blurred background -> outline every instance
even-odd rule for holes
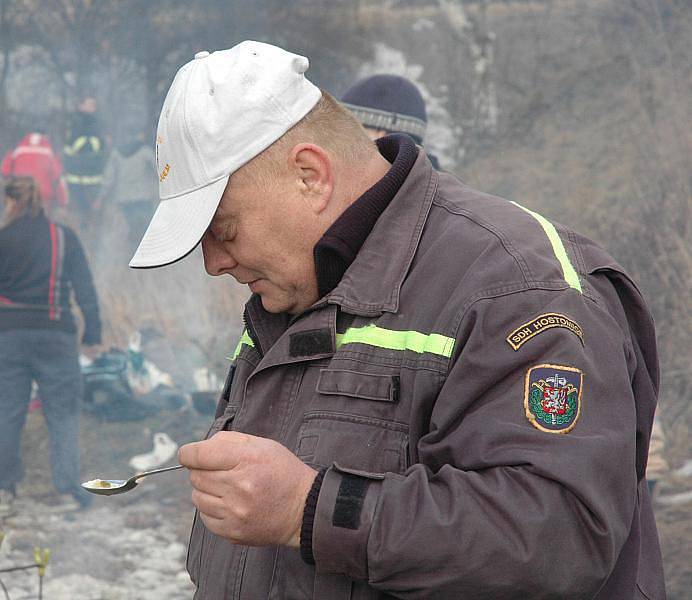
[[[68,171],[75,146],[75,115],[85,108],[98,134],[104,176],[113,156],[128,158],[142,146],[153,148],[158,111],[176,70],[199,51],[225,49],[245,39],[266,41],[310,57],[309,79],[338,98],[358,79],[378,73],[402,74],[417,86],[425,100],[429,119],[425,145],[442,166],[475,188],[510,198],[603,244],[634,277],[656,318],[662,371],[659,416],[663,465],[655,501],[670,599],[692,598],[692,443],[691,245],[692,137],[692,4],[687,0],[261,0],[246,3],[235,0],[0,0],[0,156],[12,151],[27,133],[41,130]],[[131,456],[156,449],[154,432],[165,432],[175,445],[203,437],[209,419],[201,392],[217,393],[242,328],[242,306],[249,293],[229,278],[213,279],[205,275],[199,250],[174,266],[137,272],[127,268],[142,226],[155,207],[155,198],[134,217],[114,200],[115,187],[128,177],[121,172],[99,190],[97,204],[86,210],[70,195],[67,206],[57,206],[53,216],[75,228],[85,247],[100,300],[105,346],[144,357],[168,378],[162,381],[178,394],[122,421],[92,406],[81,423],[84,478],[125,476]],[[53,551],[44,586],[47,599],[190,598],[192,592],[182,568],[192,512],[184,476],[168,475],[144,489],[76,513],[45,510],[48,445],[39,409],[30,414],[21,446],[29,475],[17,494],[24,511],[0,523],[6,537],[0,549],[0,577],[13,599],[38,597],[36,571],[2,572],[2,568],[33,561],[33,546],[50,546]],[[118,528],[117,543],[110,544],[109,527]]]

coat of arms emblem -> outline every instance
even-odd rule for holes
[[[524,402],[527,419],[539,430],[554,433],[567,433],[575,426],[581,411],[581,393],[583,374],[581,370],[566,366],[542,364],[530,368],[526,375],[525,396]]]

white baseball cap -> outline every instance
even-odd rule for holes
[[[165,99],[157,127],[156,150],[160,203],[129,265],[138,268],[163,266],[183,258],[197,246],[213,218],[230,175],[272,144],[305,116],[321,98],[321,91],[303,76],[309,65],[307,58],[264,43],[245,41],[230,49],[211,53],[200,52],[178,71]]]

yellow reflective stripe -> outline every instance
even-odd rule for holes
[[[78,152],[86,145],[87,141],[87,136],[81,136],[76,139],[71,146],[64,146],[64,152],[68,155],[72,156]]]
[[[411,330],[401,331],[385,329],[373,324],[358,328],[349,328],[342,334],[337,333],[336,342],[337,349],[343,345],[357,343],[399,351],[410,350],[417,353],[430,353],[440,355],[448,358],[451,357],[455,341],[454,339],[440,334],[426,334]]]
[[[336,348],[349,344],[357,343],[399,351],[410,350],[417,353],[431,353],[449,358],[452,354],[455,342],[454,338],[449,337],[439,334],[426,334],[411,330],[407,331],[388,330],[372,324],[358,328],[349,328],[344,333],[336,335]],[[254,347],[254,343],[245,329],[232,355],[228,360],[235,360],[241,352],[243,345]]]
[[[94,136],[90,136],[89,139],[90,144],[94,153],[99,153],[101,148],[101,144],[100,139]]]
[[[97,185],[102,183],[103,179],[103,175],[93,175],[95,176],[84,175],[66,174],[65,179],[68,183],[72,184],[85,185]]]
[[[72,148],[74,152],[78,152],[80,150],[86,145],[87,141],[87,137],[85,136],[79,136],[75,141]]]
[[[248,333],[246,329],[243,332],[239,341],[230,360],[235,360],[240,353],[243,345],[246,345],[250,347],[254,347],[254,344]]]
[[[553,251],[562,269],[564,278],[570,287],[582,294],[582,287],[578,275],[571,262],[561,239],[553,224],[541,215],[526,208],[517,203],[512,201],[512,203],[531,215],[539,222],[546,234],[552,246]]]

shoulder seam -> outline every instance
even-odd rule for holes
[[[442,195],[438,193],[433,200],[433,203],[453,214],[463,216],[477,225],[488,231],[498,239],[505,250],[514,259],[518,266],[527,285],[535,279],[526,261],[509,239],[499,230],[486,221],[477,217],[478,216],[462,208],[454,206]]]
[[[576,238],[576,232],[560,225],[560,227],[564,233],[569,244],[578,267],[577,271],[581,277],[580,278],[582,285],[582,293],[591,300],[598,304],[597,299],[588,281],[588,273],[583,254]]]
[[[568,291],[572,288],[562,280],[560,281],[536,281],[525,284],[517,283],[500,286],[493,288],[487,288],[474,294],[467,299],[457,313],[456,319],[451,328],[455,341],[455,351],[459,348],[463,347],[459,342],[459,330],[464,319],[473,305],[480,301],[492,299],[528,291],[539,290],[559,292]],[[451,356],[448,363],[448,373],[455,362]],[[595,300],[589,297],[588,299],[596,304]]]

